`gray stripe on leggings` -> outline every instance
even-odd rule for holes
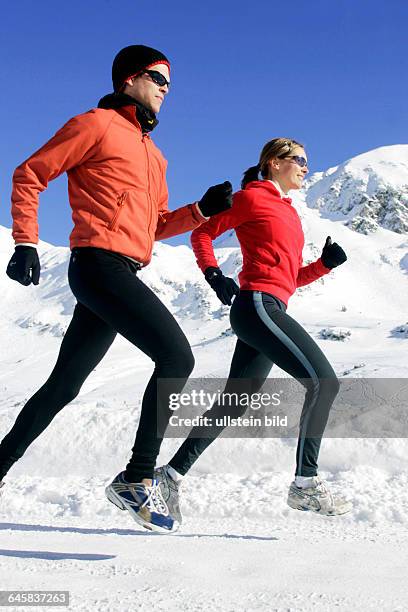
[[[310,362],[299,348],[285,332],[271,319],[266,310],[262,300],[262,293],[258,291],[254,291],[253,296],[254,305],[257,313],[263,322],[267,327],[297,358],[305,368],[313,382],[314,390],[312,400],[308,406],[300,433],[299,469],[301,469],[306,434],[308,422],[319,392],[320,382],[315,370]]]

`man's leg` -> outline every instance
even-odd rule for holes
[[[194,359],[188,342],[183,332],[170,312],[153,292],[131,271],[131,267],[119,257],[112,253],[98,249],[81,249],[71,261],[69,276],[71,288],[78,299],[119,333],[151,358],[155,365],[154,370],[143,396],[140,420],[130,460],[126,468],[125,479],[130,482],[140,482],[144,479],[153,478],[155,464],[162,440],[157,434],[158,422],[158,410],[161,414],[160,423],[165,424],[171,416],[168,394],[162,392],[158,398],[157,387],[158,379],[174,379],[171,392],[180,393],[194,366]]]
[[[56,364],[50,376],[43,386],[27,402],[19,414],[13,427],[0,444],[0,481],[11,467],[24,453],[28,447],[46,428],[59,411],[77,396],[84,381],[104,356],[115,338],[116,332],[102,320],[83,305],[78,303],[75,308],[71,322],[64,336]]]

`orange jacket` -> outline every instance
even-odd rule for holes
[[[191,230],[205,221],[194,203],[172,211],[168,211],[168,194],[165,175],[167,162],[148,134],[142,134],[141,126],[136,118],[134,106],[125,106],[119,109],[94,109],[72,118],[42,147],[16,169],[13,176],[12,205],[14,243],[38,243],[38,224],[37,217],[39,193],[46,189],[48,182],[66,171],[68,175],[68,188],[74,228],[70,235],[70,247],[93,246],[117,252],[137,260],[147,265],[151,258],[154,241],[170,237]]]

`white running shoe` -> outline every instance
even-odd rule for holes
[[[179,491],[181,484],[175,481],[168,472],[167,465],[155,468],[154,477],[160,486],[163,497],[169,509],[169,512],[180,526],[182,522],[182,517],[179,502]]]
[[[291,508],[304,511],[310,510],[323,515],[332,516],[345,514],[352,509],[352,503],[339,496],[333,495],[325,481],[320,478],[320,476],[315,476],[313,486],[306,488],[301,488],[296,485],[294,481],[290,485],[287,501],[287,503]]]
[[[122,510],[127,510],[136,522],[151,531],[166,533],[176,531],[178,524],[171,515],[167,505],[162,496],[161,490],[156,480],[153,479],[151,487],[144,483],[133,483],[127,482],[124,478],[124,472],[121,472],[104,491],[108,500]]]

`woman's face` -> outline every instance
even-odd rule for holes
[[[299,189],[302,187],[304,179],[308,171],[307,163],[303,168],[299,164],[300,160],[295,158],[304,158],[307,162],[307,157],[304,149],[297,145],[285,159],[278,158],[274,158],[269,161],[269,177],[278,182],[285,193],[292,189]]]

